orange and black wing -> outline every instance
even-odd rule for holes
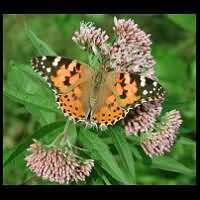
[[[92,76],[94,72],[89,68],[89,66],[83,63],[80,63],[75,60],[65,58],[61,57],[49,56],[43,56],[39,57],[32,58],[32,63],[33,69],[41,75],[48,83],[56,95],[56,100],[63,112],[65,116],[68,116],[76,121],[84,120],[88,111],[89,107],[89,101],[90,91],[91,84],[90,84]]]

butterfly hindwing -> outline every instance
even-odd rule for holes
[[[117,73],[116,76],[116,82],[114,86],[114,90],[116,90],[118,96],[119,102],[119,104],[123,107],[128,107],[130,108],[135,107],[143,103],[156,100],[160,100],[164,99],[165,91],[160,84],[156,81],[146,77],[144,77],[136,73],[131,73],[125,72],[127,73]]]
[[[127,112],[127,110],[119,106],[116,98],[110,86],[112,85],[112,77],[106,76],[106,79],[104,83],[102,84],[100,89],[97,95],[97,101],[92,111],[91,121],[97,124],[98,126],[103,127],[114,124],[121,119],[122,119],[126,116]]]

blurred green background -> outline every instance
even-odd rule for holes
[[[196,146],[195,142],[196,138],[196,15],[183,15],[133,14],[129,15],[85,14],[68,14],[50,15],[44,14],[42,15],[4,15],[4,36],[4,69],[3,80],[6,81],[8,73],[8,66],[10,61],[25,64],[29,64],[31,57],[37,56],[38,54],[30,42],[24,29],[24,23],[42,40],[46,42],[58,55],[78,59],[87,62],[87,58],[83,51],[78,48],[71,39],[74,32],[79,29],[80,21],[90,21],[95,22],[96,26],[106,30],[108,35],[112,35],[113,20],[114,16],[127,19],[132,18],[139,26],[142,30],[151,35],[152,43],[152,54],[156,62],[155,68],[157,76],[164,87],[168,91],[168,96],[163,105],[164,111],[169,111],[173,109],[179,109],[183,118],[183,123],[179,134],[193,142],[179,141],[168,155],[179,161],[189,168],[195,171],[196,165]],[[36,118],[29,113],[22,104],[17,103],[10,98],[4,97],[4,139],[3,143],[4,159],[8,156],[11,150],[25,137],[32,134],[39,125]],[[195,175],[192,176],[154,169],[147,169],[145,164],[136,163],[137,184],[195,184]],[[4,184],[21,184],[24,180],[24,162],[22,157],[22,163],[18,162],[4,171]],[[31,184],[38,183],[38,180],[33,179]]]

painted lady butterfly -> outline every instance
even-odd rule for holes
[[[91,68],[87,65],[74,60],[61,57],[47,56],[43,56],[41,57],[36,57],[32,59],[32,63],[33,69],[41,75],[48,83],[56,95],[56,100],[60,107],[64,113],[64,115],[76,121],[82,121],[102,127],[109,125],[114,124],[119,120],[125,117],[129,110],[145,102],[156,100],[163,100],[165,92],[159,83],[151,79],[143,77],[136,73],[107,71],[102,67],[97,71]]]

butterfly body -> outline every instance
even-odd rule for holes
[[[39,74],[45,78],[56,95],[56,100],[65,115],[76,121],[84,121],[101,127],[113,124],[125,117],[129,110],[145,102],[155,100],[162,100],[164,95],[164,90],[158,82],[141,76],[141,75],[135,73],[110,71],[108,72],[104,66],[100,66],[97,70],[94,70],[86,64],[78,62],[78,61],[61,57],[44,56],[42,57],[37,57],[32,59],[32,65],[35,71],[39,72]]]

